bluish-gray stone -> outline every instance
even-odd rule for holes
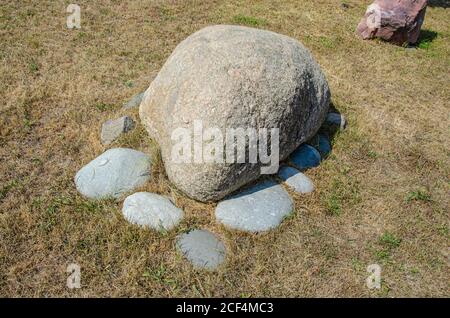
[[[321,157],[319,152],[313,147],[307,144],[302,144],[298,149],[291,154],[290,159],[293,165],[299,169],[304,170],[315,167],[320,165]]]
[[[287,191],[280,185],[272,181],[266,181],[256,185],[221,202],[217,206],[215,212],[216,219],[227,227],[238,230],[249,232],[260,232],[267,231],[276,227],[282,222],[284,218],[293,212],[293,203]]]
[[[285,181],[288,186],[294,189],[295,192],[302,193],[308,193],[313,192],[314,188],[313,182],[305,175],[296,169],[288,166],[284,166],[279,170],[278,174],[281,179]]]
[[[183,211],[177,207],[167,198],[157,194],[145,192],[138,192],[127,197],[124,201],[122,211],[124,216],[130,223],[158,230],[170,230],[179,224],[179,223],[183,217]]]
[[[346,125],[346,121],[344,116],[342,114],[336,113],[328,113],[326,119],[325,123],[328,125],[336,126],[340,128],[339,129],[343,130],[344,129]]]
[[[144,153],[132,149],[122,148],[114,148],[106,151],[83,167],[78,171],[75,177],[75,182],[77,190],[83,195],[91,199],[120,198],[123,194],[143,185],[149,180],[151,169],[151,162],[149,157]]]
[[[331,144],[327,136],[323,134],[316,134],[308,143],[318,150],[322,159],[327,157],[330,153],[332,149]]]
[[[141,93],[136,95],[132,97],[133,98],[122,106],[125,108],[131,108],[138,107],[140,104],[143,98],[144,94],[144,92]]]
[[[195,267],[210,270],[214,270],[224,262],[226,254],[226,250],[224,245],[215,235],[208,231],[204,230],[194,230],[190,232],[180,235],[177,240],[177,247],[183,254],[193,265]]]

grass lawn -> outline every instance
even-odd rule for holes
[[[409,50],[380,41],[364,41],[355,36],[355,29],[371,0],[363,0],[140,1],[119,0],[75,1],[81,8],[81,30],[69,30],[66,26],[66,1],[45,0],[23,1],[1,0],[0,8],[0,296],[83,296],[134,296],[179,297],[212,296],[246,297],[267,296],[296,297],[345,297],[450,296],[449,238],[450,176],[450,11],[442,1],[430,1],[418,50]],[[156,148],[139,122],[138,109],[124,110],[122,104],[146,89],[176,45],[193,32],[211,24],[240,24],[273,31],[293,37],[308,47],[321,66],[330,84],[333,105],[348,118],[348,128],[334,137],[332,155],[317,168],[307,171],[317,190],[309,196],[293,194],[296,212],[272,232],[252,235],[229,231],[216,223],[213,215],[215,204],[203,204],[185,197],[168,182]],[[77,170],[108,148],[100,143],[100,127],[103,122],[130,113],[139,126],[108,147],[131,147],[152,154],[156,162],[151,181],[143,190],[169,195],[186,214],[181,226],[166,234],[130,226],[121,215],[122,201],[90,201],[77,194],[73,179]],[[175,236],[191,228],[209,229],[222,239],[228,250],[226,265],[216,273],[195,270],[175,249]],[[81,266],[81,288],[72,290],[66,287],[66,268],[72,262]],[[366,285],[369,264],[380,264],[382,271],[382,289],[368,289]]]

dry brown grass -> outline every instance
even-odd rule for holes
[[[437,5],[428,9],[423,29],[437,36],[423,48],[413,52],[378,41],[363,41],[354,36],[354,29],[370,1],[348,0],[349,9],[342,8],[340,0],[232,1],[74,1],[82,7],[82,30],[68,30],[65,26],[67,1],[2,1],[0,5],[0,95],[2,99],[0,125],[0,296],[243,296],[350,296],[363,297],[392,296],[449,296],[449,153],[450,11]],[[333,155],[319,167],[306,173],[315,181],[317,191],[309,196],[295,195],[296,212],[275,231],[258,235],[247,235],[229,231],[215,223],[213,216],[214,204],[200,204],[184,197],[166,181],[162,165],[158,163],[151,183],[144,189],[171,195],[187,215],[178,230],[161,234],[131,226],[120,216],[121,202],[91,202],[79,196],[74,187],[73,176],[79,168],[106,149],[98,140],[101,122],[123,114],[122,103],[147,87],[177,43],[203,26],[220,23],[247,23],[294,37],[309,47],[327,75],[332,91],[334,105],[349,118],[349,129],[335,137]],[[174,249],[176,233],[199,227],[209,229],[225,240],[228,250],[226,267],[217,273],[196,272]],[[156,151],[141,126],[111,146],[128,146],[150,152]],[[82,272],[82,289],[67,290],[65,268],[71,261],[80,264]],[[365,284],[367,265],[374,263],[382,265],[382,290],[368,290]],[[132,114],[137,120],[137,109]]]

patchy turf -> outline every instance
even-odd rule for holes
[[[379,41],[362,41],[354,35],[355,28],[370,1],[347,0],[344,7],[339,0],[233,1],[76,1],[81,7],[81,30],[67,30],[66,25],[66,1],[4,1],[0,5],[0,95],[2,99],[0,115],[0,296],[226,296],[243,297],[266,296],[363,296],[449,296],[449,150],[450,12],[436,1],[428,8],[419,49],[412,51]],[[186,198],[167,181],[157,150],[141,126],[110,146],[127,146],[151,153],[156,162],[152,182],[143,189],[169,195],[187,215],[179,229],[165,233],[142,230],[128,224],[121,216],[121,201],[90,202],[76,194],[73,178],[78,169],[106,149],[99,141],[101,122],[130,112],[121,109],[122,104],[147,87],[178,42],[203,26],[220,23],[249,25],[288,35],[301,41],[311,50],[326,74],[331,87],[334,106],[348,117],[348,129],[334,137],[332,155],[317,168],[307,172],[318,189],[309,196],[294,195],[296,212],[275,231],[258,235],[248,235],[226,230],[214,222],[214,204],[202,204]],[[174,250],[175,235],[192,228],[206,228],[220,236],[228,248],[228,261],[219,273],[196,271]],[[366,286],[367,266],[375,263],[382,267],[382,289],[370,291]],[[74,262],[81,266],[81,289],[69,290],[66,286],[66,266]],[[132,110],[131,115],[138,121],[137,110]]]

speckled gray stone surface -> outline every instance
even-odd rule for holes
[[[295,168],[284,166],[286,167],[282,167],[278,173],[279,177],[290,187],[296,192],[301,193],[310,193],[314,191],[314,185],[310,178],[296,169]]]
[[[206,27],[189,36],[177,46],[147,90],[139,109],[140,118],[150,135],[159,145],[167,176],[174,185],[189,196],[200,201],[217,201],[248,183],[257,179],[261,174],[261,162],[202,164],[192,161],[185,163],[173,161],[172,150],[179,141],[172,138],[173,132],[179,128],[193,129],[194,122],[198,120],[202,122],[204,129],[218,128],[225,137],[227,129],[241,127],[279,128],[279,159],[283,160],[302,143],[311,138],[321,126],[329,109],[330,91],[324,74],[308,49],[295,39],[269,31],[234,25],[217,25]]]
[[[157,230],[170,230],[179,224],[179,223],[183,217],[183,211],[177,207],[167,198],[157,194],[146,192],[138,192],[127,197],[124,201],[122,211],[125,219],[131,223]]]
[[[129,101],[122,106],[125,108],[131,108],[138,107],[140,104],[143,98],[144,94],[144,92],[142,92],[132,97],[130,101]]]
[[[139,151],[125,148],[114,148],[106,151],[83,167],[78,171],[75,177],[75,182],[77,190],[83,195],[92,199],[119,198],[125,193],[145,184],[149,180],[151,169],[151,162],[149,156]]]
[[[204,230],[194,230],[192,231],[178,236],[177,243],[177,247],[183,254],[195,267],[210,270],[214,270],[224,262],[226,254],[226,250],[224,245],[215,235],[208,231]]]
[[[215,215],[217,220],[229,228],[249,232],[263,232],[277,227],[285,217],[292,213],[293,209],[293,203],[287,191],[280,185],[273,181],[266,181],[256,185],[221,202],[216,206]]]
[[[101,133],[101,140],[103,144],[107,145],[111,143],[118,138],[122,134],[128,132],[134,128],[135,124],[132,118],[128,116],[124,116],[114,120],[109,120],[103,123]]]

